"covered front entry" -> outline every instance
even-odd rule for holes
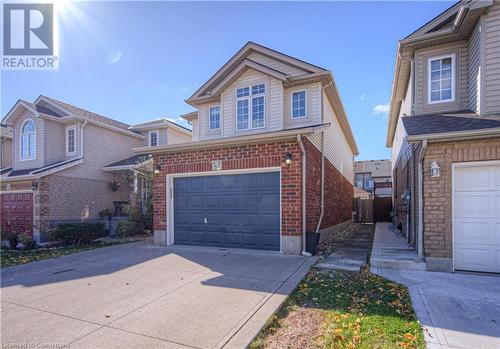
[[[454,269],[459,270],[481,271],[486,272],[500,272],[500,162],[490,162],[464,163],[454,165],[454,199],[453,203],[454,217],[453,221],[454,243]]]
[[[206,246],[256,249],[280,251],[280,171],[236,174],[234,173],[180,177],[173,178],[174,204],[173,210],[174,244]]]
[[[0,194],[0,216],[2,228],[11,227],[17,231],[28,233],[29,235],[33,235],[33,194],[30,192],[14,192],[10,193],[4,193]]]

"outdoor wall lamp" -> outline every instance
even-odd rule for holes
[[[38,188],[38,182],[36,181],[32,181],[31,188],[32,191],[36,191]]]
[[[431,164],[431,177],[440,177],[440,168],[437,162],[435,161],[434,160]]]
[[[289,165],[292,163],[292,159],[293,157],[291,153],[287,153],[285,158],[285,162],[288,166]]]
[[[160,173],[161,167],[158,163],[155,167],[154,171],[154,175],[159,175]]]

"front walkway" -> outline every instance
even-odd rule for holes
[[[316,261],[316,257],[286,256],[272,253],[203,248],[153,246],[147,241],[94,250],[3,269],[1,275],[1,347],[45,347],[100,348],[241,348],[249,344],[267,320],[295,288]]]

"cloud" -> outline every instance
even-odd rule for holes
[[[107,62],[110,64],[114,64],[120,61],[123,55],[121,50],[117,49],[112,49],[108,54]]]
[[[372,113],[374,115],[380,115],[386,117],[389,112],[390,108],[390,104],[388,103],[384,103],[386,104],[381,104],[374,106]]]
[[[362,101],[362,102],[366,100],[367,95],[365,93],[360,96],[360,101]]]

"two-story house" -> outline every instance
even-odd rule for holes
[[[197,110],[183,117],[192,124],[193,142],[182,144],[136,148],[136,152],[153,154],[156,172],[153,193],[155,244],[179,244],[275,250],[288,254],[299,254],[305,250],[306,233],[330,232],[351,221],[353,189],[353,158],[358,151],[331,72],[316,66],[256,44],[249,42],[192,95],[186,102]]]
[[[391,161],[387,159],[375,160],[355,161],[354,168],[355,180],[354,185],[358,188],[368,192],[377,197],[392,197],[392,170]]]
[[[136,154],[132,148],[149,145],[161,145],[170,142],[191,141],[191,132],[166,120],[153,121],[154,129],[150,131],[145,124],[132,126],[45,96],[41,96],[32,103],[20,100],[13,107],[1,122],[12,129],[12,165],[1,169],[0,186],[1,226],[13,225],[21,231],[33,232],[35,238],[40,241],[40,234],[57,223],[98,219],[100,211],[104,209],[115,210],[117,203],[128,202],[132,196],[141,195],[141,184],[138,168],[145,166],[152,166],[152,158],[147,154]]]
[[[500,1],[460,1],[399,42],[390,109],[387,140],[387,146],[392,147],[395,219],[409,241],[426,263],[427,269],[449,271],[460,270],[500,272]]]

